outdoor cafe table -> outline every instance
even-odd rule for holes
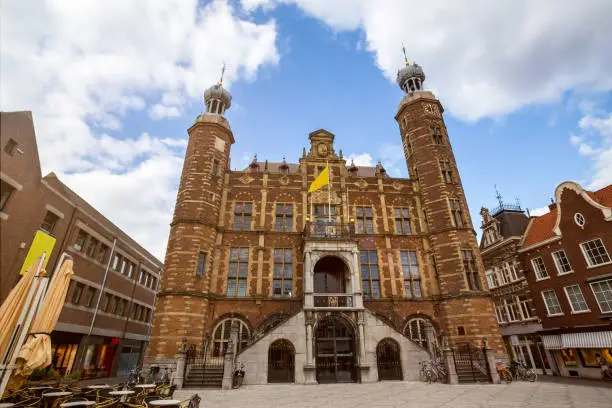
[[[177,407],[182,402],[179,400],[155,400],[147,403],[147,404],[151,406],[162,407]]]
[[[0,408],[10,408],[16,405],[15,403],[0,403]]]
[[[97,403],[94,401],[71,401],[73,402],[68,402],[60,404],[60,408],[80,407],[84,407],[94,405]]]
[[[112,388],[110,385],[106,384],[100,384],[96,385],[92,385],[85,387],[96,391],[96,401],[99,401],[99,394],[100,390],[102,390]]]
[[[147,389],[151,389],[156,387],[156,384],[138,384],[133,387],[135,388],[140,388]]]
[[[73,394],[72,392],[64,391],[56,391],[58,392],[53,392],[43,393],[42,395],[44,402],[44,406],[46,407],[54,405],[52,404],[53,400],[60,397],[64,397],[69,396]]]
[[[120,396],[121,398],[121,402],[125,402],[126,396],[129,395],[135,394],[135,392],[130,390],[117,390],[119,391],[115,391],[109,392],[109,395],[116,396]]]
[[[44,392],[44,390],[48,390],[54,388],[50,386],[34,386],[32,387],[28,387],[27,390],[32,391],[37,395],[40,396],[41,392]]]

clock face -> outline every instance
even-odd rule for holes
[[[320,143],[317,148],[320,155],[326,155],[328,151],[328,148],[326,144],[324,143]]]
[[[439,110],[437,105],[431,104],[426,104],[424,107],[425,112],[438,116],[440,116]]]

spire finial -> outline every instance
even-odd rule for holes
[[[407,58],[406,50],[404,45],[402,42],[402,48],[405,61],[405,64],[408,65],[410,64]]]
[[[503,202],[502,197],[500,193],[497,189],[496,185],[494,185],[495,190],[496,194],[496,197],[498,201],[500,208],[503,207]]]
[[[222,86],[224,74],[226,66],[225,62],[223,62],[222,67],[220,79],[218,84],[220,85],[218,86]]]

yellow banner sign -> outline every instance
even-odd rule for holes
[[[43,265],[43,269],[45,267],[51,255],[53,249],[57,239],[44,232],[39,230],[36,233],[28,252],[20,272],[20,275],[23,275],[28,268],[44,253],[46,253],[46,257]]]

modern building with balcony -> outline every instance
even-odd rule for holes
[[[163,268],[162,263],[60,180],[55,173],[42,175],[33,120],[31,112],[0,112],[1,169],[0,174],[0,303],[19,280],[28,260],[37,259],[27,256],[36,249],[39,237],[49,244],[46,269],[49,274],[53,272],[64,254],[74,259],[74,272],[65,302],[57,324],[50,335],[52,344],[52,367],[60,374],[80,372],[83,378],[91,378],[127,375],[130,369],[141,362],[149,337],[151,320],[155,307],[156,292]]]
[[[231,106],[231,95],[218,83],[204,93],[205,110],[188,130],[189,140],[169,240],[164,271],[146,364],[175,367],[177,352],[187,349],[186,385],[218,385],[223,374],[222,360],[235,349],[235,361],[245,365],[245,384],[276,382],[316,383],[419,379],[419,362],[437,356],[444,347],[481,352],[485,343],[502,359],[505,354],[490,294],[486,289],[484,271],[457,166],[442,115],[443,107],[431,92],[422,89],[425,76],[420,66],[408,63],[398,71],[398,83],[403,92],[396,116],[410,178],[395,178],[388,174],[380,162],[374,167],[357,166],[344,158],[333,134],[322,129],[313,132],[297,163],[254,160],[241,172],[229,168],[230,149],[235,140],[224,112]],[[327,165],[331,183],[309,194],[309,186]]]

